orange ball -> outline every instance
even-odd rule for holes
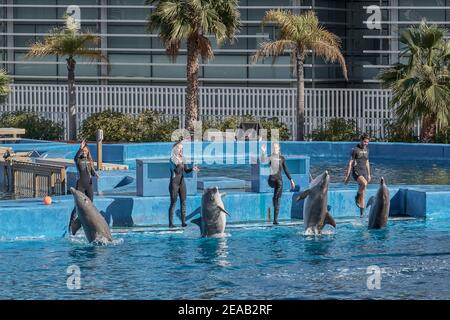
[[[44,199],[44,204],[46,205],[50,205],[52,202],[52,198],[49,196],[45,196]]]

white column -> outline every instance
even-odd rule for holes
[[[104,56],[107,57],[108,39],[105,35],[106,35],[108,31],[107,28],[107,22],[105,21],[107,18],[107,10],[106,6],[109,2],[106,0],[100,0],[100,5],[102,5],[102,8],[100,8],[100,18],[102,21],[101,20],[100,25],[101,43],[101,51]],[[103,78],[104,77],[108,76],[108,66],[106,65],[101,65],[101,70],[100,74]],[[101,80],[101,84],[103,85],[107,85],[108,81],[106,80]]]
[[[14,37],[12,34],[14,31],[14,22],[12,21],[7,21],[6,24],[6,31],[8,34],[6,37],[6,43],[7,51],[6,60],[9,61],[13,61],[15,60],[13,47],[14,47]],[[13,3],[13,0],[7,0],[5,4],[9,5],[6,10],[6,17],[8,20],[14,18],[14,8],[12,7]],[[14,64],[7,64],[7,70],[9,74],[13,74],[14,70]]]

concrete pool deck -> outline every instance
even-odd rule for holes
[[[54,197],[51,205],[46,206],[41,199],[6,200],[0,202],[0,239],[15,239],[23,237],[43,237],[48,238],[63,237],[66,232],[68,220],[73,207],[73,199],[71,195]],[[168,220],[167,215],[169,203],[168,197],[164,196],[156,197],[140,197],[132,195],[104,195],[95,197],[94,203],[111,227],[165,226]],[[410,186],[390,186],[391,206],[391,216],[404,215],[420,218],[443,214],[448,214],[448,204],[450,204],[450,186]],[[269,222],[269,207],[272,212],[271,218],[273,220],[272,193],[230,192],[224,199],[224,205],[232,216],[227,219],[231,223],[260,222]],[[356,218],[360,215],[354,203],[356,185],[348,186],[333,183],[329,191],[329,205],[332,216],[336,218]],[[302,219],[302,202],[297,203],[293,200],[298,193],[286,192],[282,196],[279,220]],[[198,216],[200,210],[201,194],[187,197],[187,212],[188,220]],[[377,184],[373,184],[368,187],[367,199],[377,191]],[[175,222],[178,226],[181,222],[176,218]]]

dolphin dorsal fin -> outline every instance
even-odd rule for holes
[[[309,194],[310,193],[310,189],[308,189],[302,192],[302,193],[298,195],[297,200],[298,201],[299,201],[306,198]]]
[[[326,216],[324,222],[324,224],[328,224],[334,227],[335,229],[336,227],[336,223],[335,221],[329,212],[327,210]]]

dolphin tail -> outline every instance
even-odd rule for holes
[[[296,199],[296,201],[299,201],[306,198],[309,194],[310,193],[310,189],[308,189],[304,191],[299,195],[298,196]]]
[[[327,212],[324,222],[324,224],[328,224],[334,227],[335,229],[336,227],[336,223],[335,221],[329,212]]]
[[[199,217],[200,218],[192,219],[191,222],[199,226],[200,228],[201,226],[201,218]]]

